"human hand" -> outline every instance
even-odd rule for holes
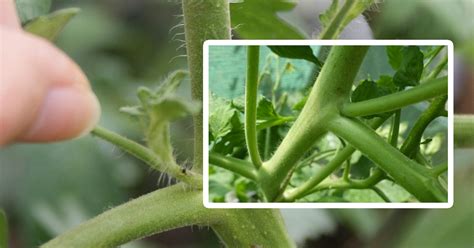
[[[56,141],[73,138],[89,132],[100,118],[100,104],[91,89],[88,80],[78,66],[66,55],[48,41],[27,33],[23,31],[18,20],[13,0],[0,0],[0,147],[13,142],[41,142]]]

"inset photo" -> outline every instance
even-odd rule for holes
[[[204,43],[204,206],[211,208],[450,208],[453,203],[453,146],[452,135],[453,103],[452,90],[453,46],[450,40],[360,40],[356,41],[316,40],[297,41],[293,40],[215,40]]]

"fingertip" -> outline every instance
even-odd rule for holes
[[[31,126],[25,134],[20,139],[21,141],[32,142],[46,142],[57,141],[80,137],[90,132],[97,123],[100,117],[100,105],[96,96],[89,90],[78,87],[57,87],[49,90],[36,118]]]

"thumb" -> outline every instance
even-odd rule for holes
[[[96,97],[91,90],[87,79],[77,65],[62,52],[47,41],[19,30],[0,28],[0,122],[0,146],[16,141],[38,142],[57,141],[76,137],[91,130],[98,120],[100,113],[100,107]]]

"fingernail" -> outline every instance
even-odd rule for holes
[[[96,96],[89,90],[82,87],[55,87],[49,90],[41,108],[33,124],[25,137],[26,140],[35,141],[53,141],[80,137],[89,133],[99,120],[100,114],[100,105]]]

